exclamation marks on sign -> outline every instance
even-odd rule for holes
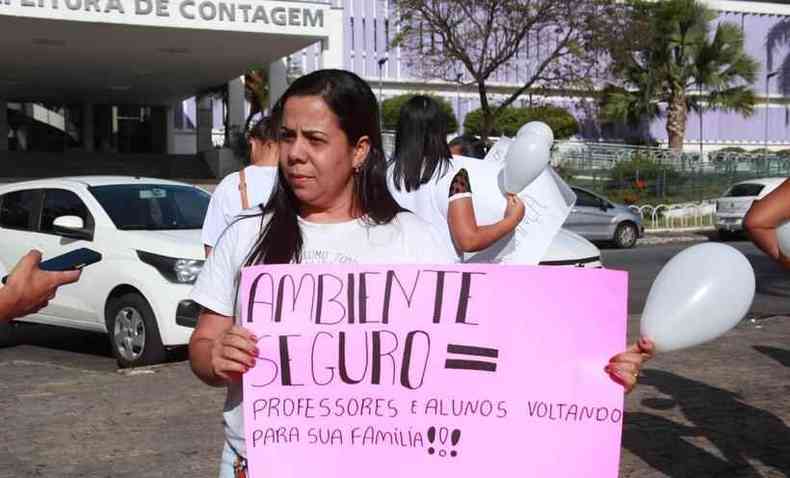
[[[448,428],[444,427],[439,428],[437,434],[437,428],[432,426],[428,429],[427,434],[428,441],[430,445],[428,449],[428,454],[431,455],[437,454],[441,457],[447,456],[447,451],[444,447],[449,444],[452,448],[449,454],[451,457],[455,457],[459,454],[455,449],[459,442],[461,437],[461,432],[458,428],[451,431]],[[438,450],[433,447],[435,443],[437,447],[441,444],[442,448]]]
[[[429,428],[427,433],[429,444],[433,445],[436,437],[436,428],[432,426],[432,427]],[[435,453],[435,449],[431,445],[428,449],[428,453],[429,455],[433,455]]]
[[[451,458],[452,457],[456,457],[457,456],[457,452],[454,448],[458,443],[460,439],[461,435],[461,431],[458,429],[456,429],[452,431],[451,436],[451,444],[453,448],[450,453]]]

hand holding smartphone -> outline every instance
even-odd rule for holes
[[[46,271],[61,271],[78,270],[83,268],[88,265],[98,262],[102,259],[102,255],[96,251],[86,248],[80,248],[44,261],[39,264],[40,269]],[[7,282],[8,277],[7,275],[2,278],[3,285]]]

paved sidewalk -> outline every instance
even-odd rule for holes
[[[185,361],[126,374],[116,372],[111,359],[98,353],[88,357],[69,351],[25,345],[0,350],[0,477],[89,477],[136,478],[215,477],[222,436],[220,420],[224,391],[207,387],[194,378]],[[621,477],[781,477],[790,474],[790,317],[776,317],[755,322],[746,321],[718,341],[693,349],[660,356],[649,364],[636,391],[627,397],[621,469]],[[638,317],[628,321],[632,340],[637,336]]]
[[[720,340],[695,348],[657,356],[646,368],[639,387],[627,397],[621,468],[621,477],[773,477],[790,476],[790,366],[790,317],[774,317],[755,321],[746,320]],[[631,340],[635,339],[638,328],[635,321],[629,327]]]

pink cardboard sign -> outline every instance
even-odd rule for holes
[[[247,452],[252,478],[367,476],[386,478],[409,476],[451,476],[455,478],[506,477],[616,477],[618,473],[623,407],[623,389],[603,371],[610,357],[625,349],[627,276],[624,272],[550,267],[471,265],[445,266],[289,266],[256,266],[243,271],[241,285],[242,325],[259,336],[260,358],[244,378],[244,409]]]

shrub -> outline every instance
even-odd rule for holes
[[[744,153],[747,151],[743,148],[739,147],[726,147],[715,151],[715,153]]]
[[[515,136],[519,128],[524,124],[531,121],[542,121],[549,125],[554,133],[555,139],[566,139],[576,134],[580,130],[577,121],[567,110],[555,106],[548,105],[544,106],[518,108],[510,107],[502,109],[495,119],[491,136]],[[480,135],[482,123],[482,109],[477,109],[467,115],[464,122],[464,131],[468,134]]]
[[[678,184],[682,182],[681,176],[670,164],[660,163],[653,159],[646,153],[635,153],[630,160],[617,162],[610,172],[611,181],[607,185],[607,194],[619,195],[623,203],[634,204],[640,201],[645,196],[657,195],[661,190],[666,190],[667,186],[673,184]]]

